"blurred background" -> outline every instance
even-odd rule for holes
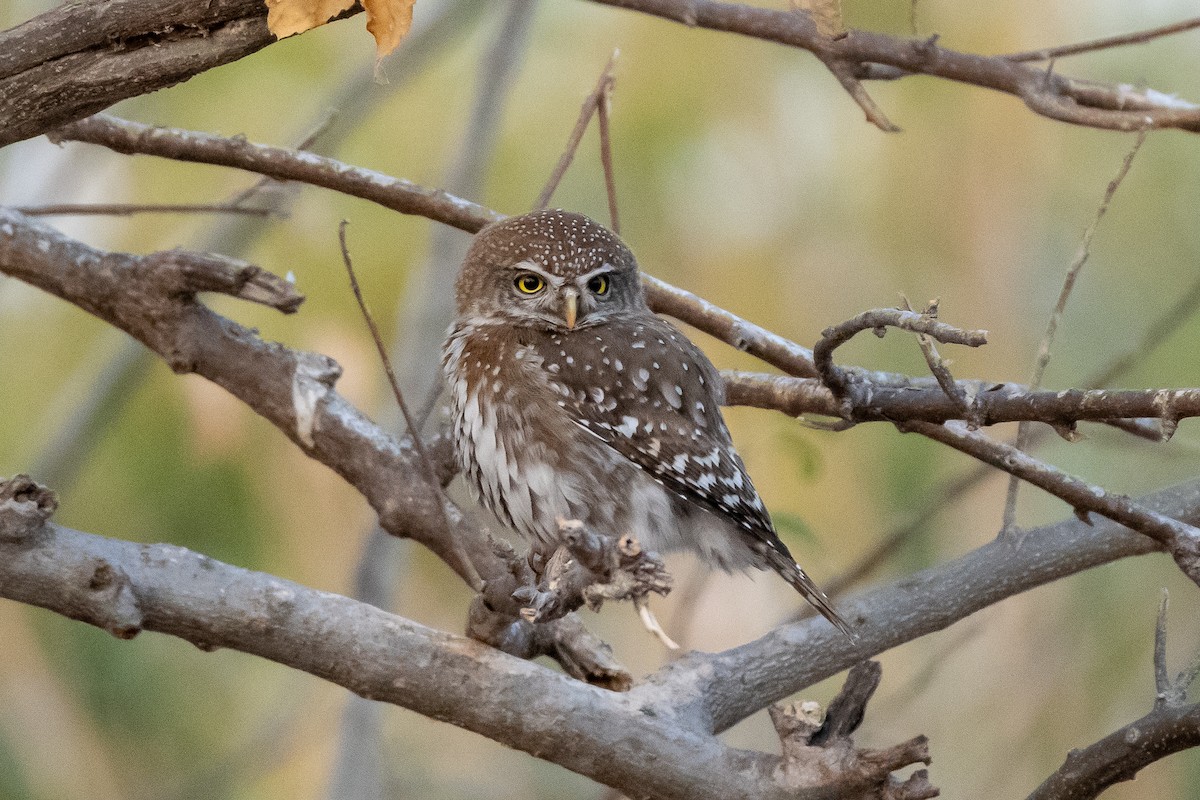
[[[623,233],[646,270],[810,347],[823,328],[868,308],[940,298],[942,320],[991,332],[984,349],[942,348],[957,376],[1025,382],[1065,271],[1134,137],[1043,120],[1013,97],[923,77],[866,87],[902,133],[881,134],[811,55],[583,2],[531,3],[417,0],[415,32],[383,68],[387,84],[372,80],[373,45],[360,17],[323,27],[169,89],[122,103],[111,112],[136,120],[295,146],[327,120],[313,150],[429,186],[444,186],[509,214],[530,209],[611,51],[621,48],[611,128]],[[125,643],[81,623],[0,601],[0,799],[33,800],[336,798],[603,798],[607,790],[575,774],[402,709],[371,705],[328,683],[234,652],[204,653],[179,640],[149,633]],[[124,335],[53,297],[0,277],[0,476],[26,472],[60,492],[59,523],[116,538],[180,544],[228,562],[369,600],[430,626],[461,632],[470,594],[445,566],[416,545],[372,534],[373,514],[359,495],[217,387],[145,357]],[[1165,556],[1122,561],[1008,600],[943,631],[882,655],[884,680],[859,735],[860,746],[886,746],[922,732],[932,740],[931,781],[949,797],[1023,797],[1058,766],[1066,754],[1145,714],[1153,701],[1152,642],[1161,588],[1171,590],[1169,656],[1176,672],[1200,649],[1200,594]],[[457,259],[467,235],[312,187],[268,187],[255,200],[285,209],[287,217],[150,216],[53,218],[50,223],[97,247],[140,252],[183,246],[221,251],[295,277],[308,302],[292,317],[222,297],[211,302],[222,313],[292,347],[328,353],[346,368],[338,390],[374,418],[396,429],[395,410],[341,267],[336,224],[345,217],[359,277],[416,398],[431,384]],[[940,488],[974,466],[966,457],[880,424],[836,434],[812,431],[779,414],[736,408],[727,413],[737,443],[789,546],[818,582],[832,581],[898,527],[931,515],[866,584],[887,581],[959,555],[992,539],[1000,528],[1006,479],[995,475],[948,502]],[[1143,333],[1199,276],[1200,138],[1166,131],[1150,135],[1100,227],[1062,325],[1045,385],[1074,388],[1139,345]],[[13,205],[61,202],[220,202],[255,184],[255,176],[39,139],[0,149],[0,202]],[[920,0],[915,29],[954,49],[994,54],[1052,46],[1166,24],[1196,14],[1191,0],[1131,4],[1114,0],[997,0],[983,5]],[[719,650],[752,640],[796,611],[800,600],[774,577],[706,575],[684,556],[669,559],[679,588],[655,607],[668,631],[688,648]],[[1082,444],[1047,440],[1038,455],[1109,490],[1138,495],[1200,474],[1196,426],[1186,421],[1172,443],[1155,445],[1089,426]],[[1200,102],[1196,33],[1058,61],[1058,72],[1148,87]],[[1111,384],[1124,388],[1200,386],[1200,320],[1190,319]],[[586,618],[638,675],[657,669],[668,657],[623,605]],[[1194,798],[1200,790],[1200,752],[1160,761],[1106,798]],[[607,218],[593,127],[553,204]],[[925,367],[911,338],[893,333],[883,340],[863,335],[839,352],[841,361],[920,375]],[[845,0],[849,26],[911,36],[911,3]],[[1064,504],[1025,486],[1017,522],[1031,527],[1070,516]],[[765,712],[725,734],[736,746],[778,749]],[[49,9],[47,0],[0,3],[0,29]],[[722,368],[764,367],[700,334],[696,339]],[[802,693],[827,702],[841,676]]]

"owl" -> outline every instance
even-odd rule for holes
[[[470,246],[456,284],[456,318],[443,348],[443,365],[450,390],[455,448],[463,474],[483,505],[517,532],[544,545],[556,545],[560,520],[575,519],[608,536],[632,535],[648,548],[661,551],[692,550],[706,563],[724,570],[773,569],[840,630],[850,635],[850,628],[782,544],[733,444],[720,410],[724,390],[718,371],[692,341],[648,309],[633,254],[615,234],[585,216],[560,210],[544,210],[502,220],[483,229]]]

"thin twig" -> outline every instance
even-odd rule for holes
[[[933,338],[924,333],[916,333],[916,339],[928,367],[944,393],[961,409],[964,416],[973,427],[979,427],[978,422],[973,419],[973,404],[962,387],[953,377],[937,349]],[[936,319],[938,311],[939,301],[934,299],[922,314],[932,319]],[[905,310],[913,311],[908,299],[902,296]]]
[[[1172,687],[1168,671],[1167,660],[1167,613],[1169,601],[1169,592],[1164,588],[1161,595],[1155,629],[1155,638],[1153,656],[1155,683],[1156,690],[1154,706],[1157,710],[1172,701]]]
[[[1091,241],[1117,190],[1128,173],[1134,158],[1146,139],[1147,130],[1142,128],[1133,146],[1125,157],[1117,174],[1109,183],[1101,203],[1091,223],[1085,231],[1074,260],[1067,271],[1059,297],[1048,322],[1047,328],[1040,346],[1029,383],[1030,389],[1034,391],[1040,388],[1049,361],[1057,329],[1065,312],[1065,308],[1078,276],[1089,257]],[[1015,534],[1016,507],[1019,491],[1019,480],[1013,475],[1008,485],[1001,529],[1002,535]],[[1030,427],[1028,423],[1019,423],[1015,445],[1018,450],[1025,451],[1029,446]]]
[[[1168,678],[1166,635],[1167,592],[1164,588],[1156,621],[1154,650],[1155,698],[1152,709],[1148,714],[1086,747],[1071,750],[1062,765],[1029,796],[1028,800],[1093,800],[1115,783],[1134,779],[1140,769],[1171,754],[1200,745],[1200,704],[1187,704],[1187,691],[1191,678],[1184,672],[1173,684]]]
[[[100,204],[64,203],[33,206],[16,206],[16,210],[29,216],[107,215],[108,216],[128,216],[145,213],[174,214],[228,214],[267,217],[275,213],[272,209],[244,206],[233,204],[128,204],[117,203]]]
[[[1082,519],[1090,511],[1113,520],[1155,540],[1170,553],[1182,571],[1194,582],[1200,585],[1200,529],[1139,505],[1126,496],[1111,493],[1031,457],[1011,446],[993,440],[978,432],[968,431],[959,423],[936,424],[924,422],[912,422],[898,426],[905,431],[912,431],[948,445],[1032,484],[1070,504]]]
[[[1187,31],[1200,27],[1200,17],[1128,34],[1112,36],[1080,43],[1016,53],[1002,56],[1008,60],[1018,62],[1040,61],[1129,45],[1141,44],[1166,36]]]
[[[867,121],[886,133],[897,133],[903,131],[900,127],[891,122],[874,100],[868,93],[855,73],[854,66],[841,60],[831,58],[824,61],[825,65],[864,113]]]
[[[436,406],[445,384],[441,371],[439,343],[454,315],[454,294],[445,290],[444,277],[457,271],[463,260],[471,240],[450,227],[439,225],[432,228],[426,257],[408,272],[408,289],[399,303],[398,316],[400,323],[395,334],[393,348],[398,375],[414,402],[415,420],[421,432]],[[507,0],[499,4],[503,15],[476,67],[476,83],[472,104],[442,188],[460,198],[479,195],[485,184],[510,91],[519,74],[530,36],[537,5],[533,0]]]
[[[614,82],[609,80],[605,85],[597,104],[597,114],[600,144],[600,154],[605,180],[610,217],[611,229],[619,235],[620,229],[616,191],[609,122],[609,116],[611,112],[611,99]],[[610,64],[614,63],[619,55],[619,49],[614,49]]]
[[[232,197],[227,201],[230,206],[241,207],[253,197],[270,186],[286,183],[287,182],[268,176],[263,175],[253,184]],[[329,130],[336,118],[336,114],[328,113],[316,123],[294,148],[298,151],[305,151],[310,150],[314,143]]]
[[[582,103],[579,115],[564,151],[551,174],[550,178],[534,205],[534,210],[546,208],[553,194],[570,165],[572,161],[593,114],[597,112],[604,97],[615,81],[614,69],[619,51],[614,51],[593,90]]]
[[[987,463],[978,463],[970,470],[934,489],[923,510],[911,520],[892,529],[869,551],[841,574],[826,582],[824,588],[831,598],[836,598],[872,573],[904,545],[928,526],[939,513],[948,509],[952,503],[996,473]],[[1086,381],[1083,386],[1090,388],[1103,387],[1118,379],[1136,364],[1141,363],[1185,322],[1193,316],[1200,305],[1200,277],[1198,277],[1172,308],[1151,323],[1133,347],[1124,355],[1114,359]],[[1050,434],[1046,428],[1038,428],[1030,439],[1032,446]],[[1200,657],[1194,666],[1200,675]],[[806,607],[800,613],[807,614],[810,608]]]
[[[367,307],[353,268],[347,245],[345,231],[349,223],[344,219],[339,226],[339,243],[352,290],[373,339],[396,400],[410,431],[415,432],[411,438],[425,472],[425,478],[441,515],[445,531],[449,534],[453,529],[445,510],[445,498],[432,461],[417,431],[394,372],[377,326]],[[483,582],[471,561],[451,536],[451,546],[461,561],[461,566],[470,578],[469,582],[476,591],[482,590]]]
[[[898,309],[873,309],[837,325],[826,328],[822,333],[822,337],[813,348],[813,362],[824,384],[840,399],[844,397],[847,387],[846,373],[834,365],[832,357],[834,350],[864,330],[873,329],[881,337],[887,327],[894,327],[916,333],[926,333],[941,342],[977,347],[986,344],[987,331],[980,330],[966,331],[915,312]]]

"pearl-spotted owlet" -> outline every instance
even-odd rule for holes
[[[550,545],[557,540],[560,520],[573,519],[609,536],[631,535],[651,550],[694,550],[705,563],[730,571],[750,567],[775,570],[831,622],[849,635],[850,628],[782,544],[733,444],[719,408],[724,394],[720,375],[705,355],[676,328],[653,314],[647,306],[633,254],[617,236],[587,217],[559,210],[545,210],[507,219],[481,230],[469,250],[456,284],[457,317],[442,354],[452,398],[454,441],[463,472],[485,506],[522,535]]]

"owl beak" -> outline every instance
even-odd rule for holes
[[[568,289],[564,293],[563,315],[568,329],[574,329],[577,318],[577,300],[578,296],[576,291],[572,289]]]

